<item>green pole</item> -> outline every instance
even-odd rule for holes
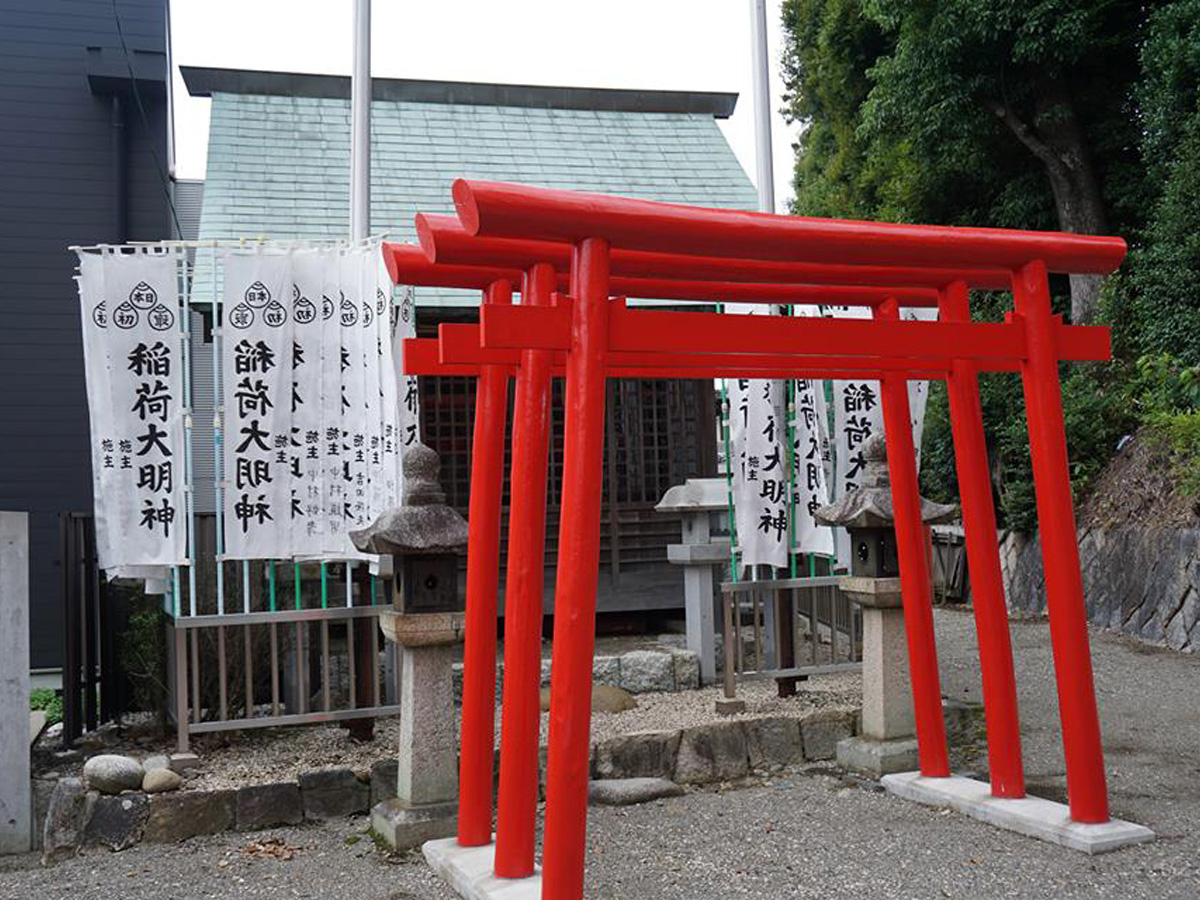
[[[328,579],[327,564],[323,561],[320,565],[320,585],[321,605],[322,609],[328,608]]]
[[[268,563],[269,595],[269,607],[272,612],[276,611],[276,574],[275,561],[271,559]]]

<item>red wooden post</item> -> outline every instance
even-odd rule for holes
[[[970,361],[954,360],[948,380],[948,397],[964,527],[973,606],[976,623],[988,745],[990,780],[993,797],[1018,798],[1025,796],[1017,696],[1008,623],[997,542],[997,533],[976,368]],[[969,290],[966,282],[958,281],[949,285],[943,296],[942,317],[945,321],[969,322]]]
[[[887,458],[893,495],[898,560],[900,566],[905,627],[908,649],[920,772],[926,777],[942,777],[950,775],[935,644],[929,571],[925,552],[916,464],[906,380],[900,375],[886,376],[881,382],[881,398],[887,445]],[[888,300],[875,309],[875,317],[882,320],[898,320],[900,311],[894,300]]]
[[[556,900],[576,900],[583,895],[595,617],[595,598],[599,559],[609,298],[608,243],[600,238],[585,238],[578,246],[572,260],[572,328],[574,340],[567,359],[562,507],[555,598],[548,772],[544,836],[543,896]]]
[[[1045,574],[1047,602],[1061,721],[1071,817],[1077,822],[1098,823],[1109,820],[1103,753],[1095,696],[1070,482],[1058,366],[1045,263],[1035,260],[1014,273],[1015,312],[1023,319],[1027,337],[1027,356],[1022,373]]]
[[[505,613],[505,672],[503,692],[499,789],[494,870],[499,877],[518,878],[533,874],[539,759],[541,646],[546,508],[550,416],[551,350],[523,350],[516,378],[513,424],[510,488],[510,514]],[[527,273],[521,305],[549,306],[555,284],[555,269],[548,264],[537,264]]]
[[[481,366],[477,384],[468,523],[469,533],[467,571],[458,829],[458,842],[465,846],[485,845],[491,842],[493,779],[498,571],[508,370],[500,366]],[[485,304],[511,304],[512,282],[501,280],[487,286]]]

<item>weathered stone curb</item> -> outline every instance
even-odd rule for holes
[[[663,778],[682,784],[701,784],[733,780],[747,776],[754,770],[834,758],[837,740],[852,736],[857,732],[858,710],[819,710],[798,718],[768,717],[709,723],[680,730],[638,733],[611,738],[593,745],[591,774],[592,780],[642,778]]]

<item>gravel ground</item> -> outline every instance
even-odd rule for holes
[[[0,900],[198,900],[202,898],[312,898],[316,900],[343,897],[358,900],[451,900],[457,896],[426,866],[419,854],[395,855],[380,853],[365,832],[367,819],[362,818],[247,834],[230,833],[191,840],[178,845],[140,845],[120,853],[94,852],[49,869],[40,869],[35,856],[0,858]]]
[[[827,765],[787,771],[764,782],[691,791],[685,796],[636,807],[592,809],[589,822],[588,898],[704,898],[734,896],[773,898],[1121,898],[1200,898],[1200,709],[1200,658],[1148,648],[1116,635],[1093,631],[1093,651],[1114,814],[1146,824],[1159,834],[1155,842],[1092,858],[986,826],[968,818],[911,804],[881,793],[875,785],[844,778]],[[391,900],[443,900],[450,895],[413,856],[391,864],[364,843],[343,843],[363,827],[361,822],[263,833],[255,841],[274,835],[298,849],[292,861],[245,856],[250,835],[197,839],[177,847],[141,847],[119,854],[95,852],[45,871],[29,856],[0,863],[0,897],[88,900],[256,896],[327,897],[335,894]],[[1041,621],[1013,623],[1028,780],[1033,792],[1060,800],[1064,783],[1047,625]],[[943,691],[951,697],[980,699],[971,615],[952,611],[937,612]]]

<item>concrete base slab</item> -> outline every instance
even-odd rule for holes
[[[395,797],[376,805],[371,811],[371,827],[379,837],[395,850],[404,850],[417,847],[429,841],[454,835],[457,829],[457,802],[411,806],[405,806]]]
[[[1144,826],[1116,819],[1102,824],[1084,824],[1071,821],[1067,805],[1031,796],[1020,799],[1001,799],[992,797],[987,783],[959,776],[940,778],[924,778],[917,771],[883,776],[882,785],[892,794],[927,805],[949,808],[992,825],[1090,854],[1108,852],[1127,845],[1154,840],[1155,834]]]
[[[867,774],[877,779],[888,774],[911,771],[918,763],[918,750],[915,738],[876,741],[860,737],[851,737],[839,741],[836,748],[836,758],[839,765],[845,768]]]
[[[465,900],[541,900],[541,867],[536,867],[533,876],[520,879],[497,878],[493,873],[494,843],[482,846],[463,847],[453,837],[445,839],[429,841],[423,845],[422,851],[427,863]]]
[[[745,701],[740,699],[732,699],[720,698],[715,701],[715,712],[720,715],[736,715],[745,712],[746,708]]]

